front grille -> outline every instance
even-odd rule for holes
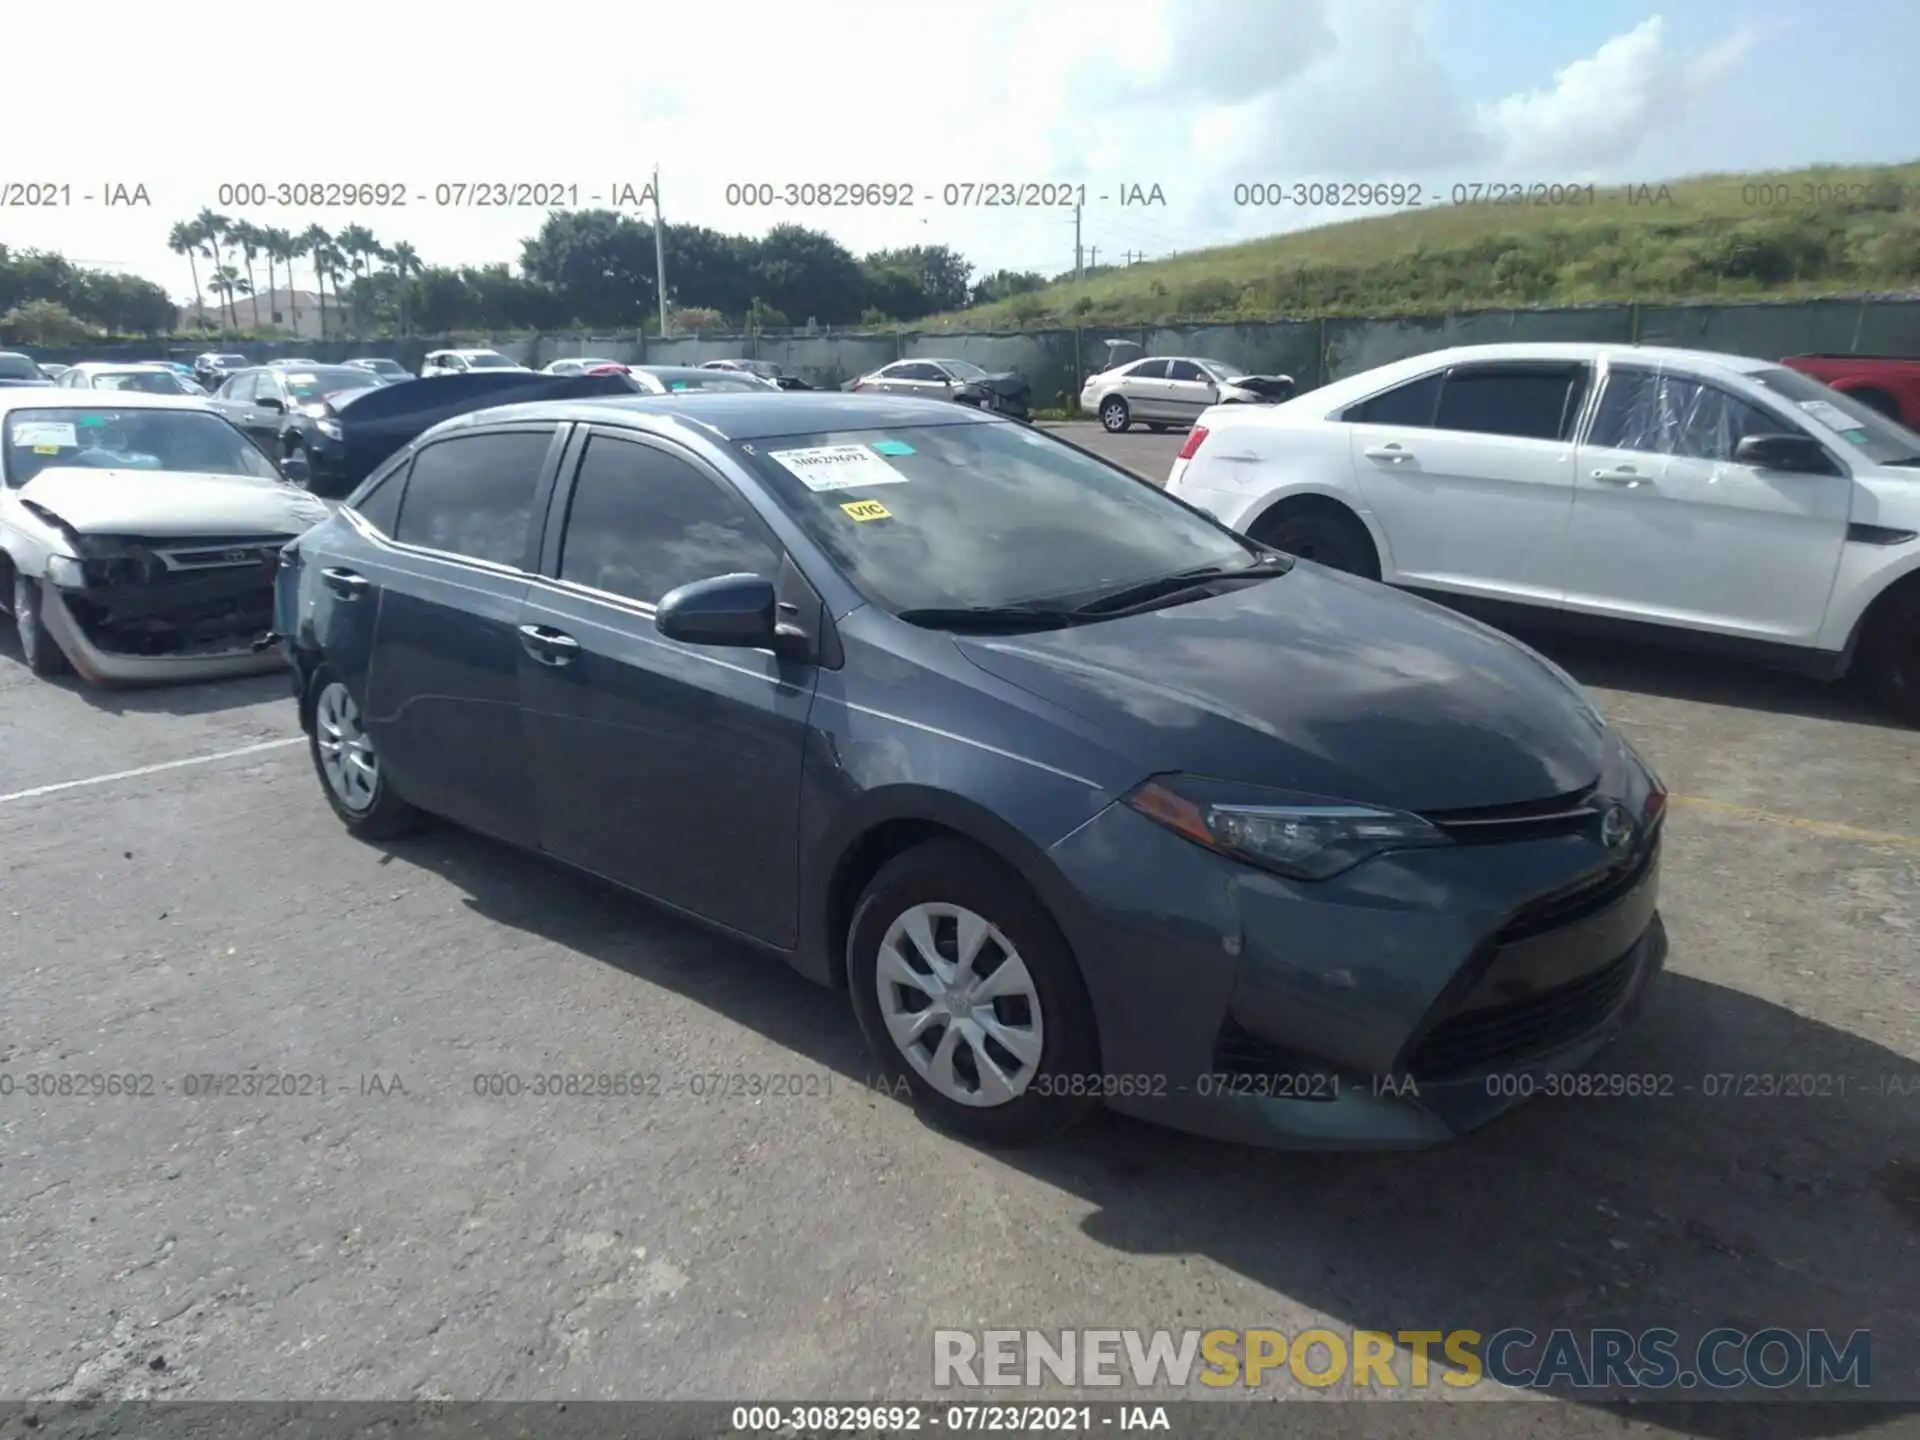
[[[1546,1054],[1576,1039],[1602,1020],[1621,1000],[1632,981],[1637,957],[1631,948],[1604,967],[1567,984],[1509,1004],[1476,1009],[1439,1022],[1418,1043],[1407,1056],[1405,1068],[1416,1081],[1441,1082],[1491,1070],[1533,1056]]]
[[[1449,836],[1457,844],[1513,843],[1576,833],[1597,822],[1596,786],[1590,785],[1579,790],[1540,800],[1505,805],[1427,813],[1422,816]]]
[[[296,536],[290,535],[278,536],[253,536],[231,538],[197,538],[183,542],[175,541],[154,549],[168,570],[197,570],[267,565],[275,562],[281,549]]]

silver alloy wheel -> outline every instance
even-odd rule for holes
[[[355,812],[365,811],[373,805],[379,780],[378,759],[362,727],[359,709],[345,685],[335,680],[324,687],[317,700],[315,712],[316,737],[323,774],[340,804]]]
[[[910,906],[895,919],[878,946],[876,980],[881,1019],[903,1058],[940,1096],[968,1107],[989,1108],[1012,1102],[1025,1092],[1037,1071],[1044,1050],[1044,1025],[1040,999],[1031,973],[1011,941],[985,918],[962,906],[931,902]]]
[[[1102,416],[1103,427],[1112,432],[1117,432],[1122,429],[1127,417],[1127,412],[1123,401],[1112,399],[1103,407]]]

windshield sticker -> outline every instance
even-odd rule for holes
[[[852,519],[857,522],[887,518],[891,518],[891,512],[879,502],[871,500],[860,500],[841,504],[840,508]]]
[[[769,452],[769,456],[797,477],[812,491],[819,493],[874,486],[907,483],[907,479],[865,445],[846,444]]]
[[[878,454],[888,456],[909,456],[916,453],[912,446],[904,442],[896,440],[881,440],[873,444],[871,448]]]
[[[1861,428],[1856,420],[1832,404],[1822,400],[1801,402],[1803,411],[1820,423],[1843,435],[1860,432]]]
[[[104,426],[107,422],[106,417],[98,415],[87,415],[80,418],[79,425],[83,427],[97,427]]]
[[[671,382],[671,389],[676,392],[684,392],[690,388],[687,382],[681,381]]]
[[[20,421],[12,426],[12,443],[17,446],[32,446],[37,453],[50,453],[44,447],[74,447],[77,443],[75,425],[69,422]]]

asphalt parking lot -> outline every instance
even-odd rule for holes
[[[1641,1026],[1600,1062],[1602,1071],[1674,1077],[1664,1098],[1540,1099],[1464,1143],[1416,1154],[1308,1155],[1232,1149],[1108,1117],[1044,1151],[996,1156],[943,1139],[878,1090],[845,1004],[758,955],[476,837],[440,829],[383,849],[349,839],[322,802],[279,677],[113,695],[29,676],[9,628],[0,652],[0,1077],[0,1313],[7,1316],[0,1398],[837,1398],[930,1396],[933,1328],[1532,1327],[1871,1329],[1880,1395],[1919,1401],[1912,1364],[1920,1323],[1920,734],[1884,725],[1851,691],[1689,658],[1551,646],[1659,766],[1675,795],[1663,890],[1673,958]],[[637,1099],[489,1097],[483,1076],[556,1071],[661,1074],[682,1092]],[[1659,1425],[1557,1400],[1530,1418],[1539,1436],[1658,1433]],[[153,1077],[146,1095],[26,1097],[31,1073]],[[185,1096],[185,1076],[255,1072],[307,1077],[294,1095]],[[1072,436],[1161,479],[1180,436],[1107,437],[1088,425]],[[1822,1096],[1709,1095],[1707,1077],[1827,1076]],[[1773,1434],[1894,1433],[1913,1417],[1796,1418],[1782,1406]],[[779,1096],[685,1094],[694,1076],[799,1077]],[[1725,1407],[1689,1420],[1695,1434],[1757,1434]],[[1270,1375],[1262,1396],[1326,1394]]]

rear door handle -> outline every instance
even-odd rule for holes
[[[1397,444],[1386,445],[1366,448],[1363,452],[1365,458],[1392,463],[1415,459],[1414,455]]]
[[[370,582],[363,576],[343,568],[328,568],[321,572],[324,583],[335,593],[344,599],[356,599],[369,588]]]
[[[534,625],[523,625],[518,627],[523,647],[537,662],[557,666],[568,664],[576,658],[581,648],[579,642],[569,635],[549,627]]]

